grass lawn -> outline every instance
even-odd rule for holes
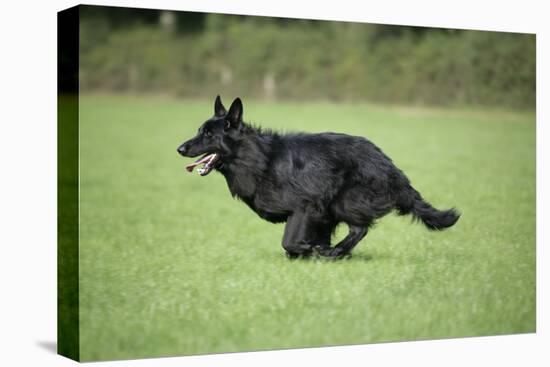
[[[82,360],[98,360],[411,340],[535,332],[535,113],[481,109],[439,109],[358,104],[305,104],[244,102],[244,119],[283,131],[334,131],[365,136],[381,147],[408,176],[417,190],[437,208],[457,207],[463,214],[456,226],[442,233],[429,232],[421,224],[411,224],[409,217],[385,216],[356,248],[351,259],[334,262],[322,259],[289,261],[280,246],[284,226],[267,223],[230,196],[223,177],[217,172],[205,177],[187,173],[183,167],[192,160],[177,156],[176,147],[195,133],[200,124],[212,114],[212,101],[187,101],[160,97],[82,96],[80,102],[80,200],[80,335]],[[346,235],[344,226],[337,233],[338,239]]]

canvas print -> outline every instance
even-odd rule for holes
[[[535,34],[526,34],[222,14],[85,5],[63,10],[58,16],[58,353],[78,361],[93,361],[422,340],[535,332],[535,97]]]

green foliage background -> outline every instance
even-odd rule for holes
[[[480,104],[513,107],[534,107],[535,101],[535,35],[523,34],[398,26],[230,15],[83,6],[81,14],[81,86],[85,91],[98,90],[175,94],[188,97],[209,97],[219,94],[271,99],[293,99],[365,100],[397,103],[413,103],[446,105]],[[162,22],[167,15],[171,22]]]

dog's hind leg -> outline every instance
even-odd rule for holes
[[[308,256],[312,254],[313,247],[330,248],[330,239],[334,225],[302,211],[293,213],[288,219],[285,228],[282,245],[289,257],[294,258],[301,256]]]
[[[333,248],[326,248],[319,250],[319,253],[324,256],[335,258],[343,257],[350,253],[353,248],[365,237],[368,231],[368,227],[357,226],[353,225],[349,225],[349,231],[348,235]]]

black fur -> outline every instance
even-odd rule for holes
[[[306,256],[316,252],[323,256],[336,257],[347,255],[366,234],[375,221],[395,209],[401,215],[411,214],[432,230],[442,230],[455,224],[461,215],[454,209],[440,211],[431,206],[411,185],[407,178],[379,148],[365,138],[333,133],[306,134],[298,133],[284,135],[254,127],[242,121],[243,111],[242,101],[238,97],[227,112],[218,96],[215,102],[215,114],[201,126],[196,136],[179,147],[178,151],[182,156],[193,157],[207,153],[218,153],[220,158],[213,167],[225,176],[231,195],[242,200],[263,219],[275,223],[286,222],[282,245],[290,257]],[[343,221],[349,226],[349,233],[337,246],[331,247],[331,236],[337,225]]]

